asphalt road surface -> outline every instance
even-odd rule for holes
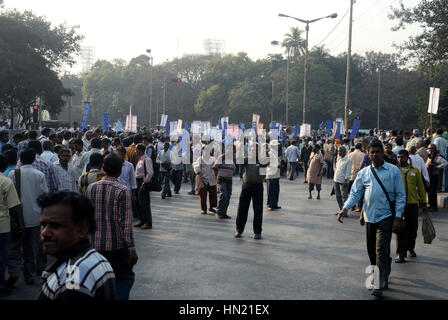
[[[303,183],[303,172],[298,179],[291,181],[281,178],[279,205],[283,208],[277,211],[264,211],[262,240],[254,240],[252,225],[253,212],[251,207],[243,239],[234,239],[235,221],[241,185],[239,177],[234,178],[233,193],[228,213],[232,220],[219,220],[213,215],[200,215],[199,197],[188,195],[190,184],[182,184],[181,194],[162,200],[159,192],[151,195],[153,230],[134,229],[134,233],[139,260],[134,269],[136,276],[130,299],[181,300],[213,299],[234,300],[246,299],[267,300],[326,299],[349,300],[363,300],[372,298],[364,285],[368,276],[364,271],[369,264],[365,241],[365,228],[359,225],[359,213],[350,213],[343,224],[338,223],[335,214],[338,210],[335,196],[330,197],[331,181],[324,178],[320,200],[308,200],[308,185]],[[421,233],[421,214],[416,248],[417,258],[408,258],[405,264],[392,264],[389,289],[383,292],[385,299],[448,299],[448,257],[448,209],[432,214],[437,236],[431,245],[424,244]],[[32,286],[27,286],[20,280],[14,293],[1,299],[34,299],[39,293],[39,280]],[[395,257],[395,235],[391,245],[391,257]],[[263,202],[266,203],[266,185]]]

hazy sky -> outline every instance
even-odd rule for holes
[[[166,1],[136,0],[5,0],[6,7],[31,10],[38,15],[45,15],[49,21],[56,23],[66,22],[70,25],[79,25],[79,32],[85,35],[84,45],[95,47],[95,59],[106,59],[121,58],[128,60],[143,53],[151,47],[155,64],[188,53],[205,53],[203,40],[209,38],[225,39],[225,53],[247,52],[252,59],[265,57],[270,53],[279,53],[283,50],[270,44],[272,40],[281,40],[291,27],[298,26],[304,30],[304,25],[293,19],[278,17],[278,12],[304,19],[315,19],[336,12],[339,16],[334,19],[324,19],[310,25],[309,39],[311,47],[320,43],[339,21],[339,25],[323,43],[334,56],[347,50],[349,13],[340,21],[349,9],[350,0],[228,0],[224,1],[210,0],[170,0]],[[354,16],[352,50],[356,53],[363,53],[369,50],[393,52],[392,42],[401,42],[411,35],[419,31],[417,26],[396,33],[390,30],[395,23],[387,18],[391,5],[398,6],[400,0],[357,0],[354,6]],[[415,5],[420,0],[405,0],[407,6]]]

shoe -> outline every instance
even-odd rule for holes
[[[177,196],[180,192],[179,191],[175,191],[175,193]]]
[[[375,299],[381,299],[383,295],[382,296],[382,291],[379,289],[373,289],[371,293],[371,295],[375,297]]]
[[[161,198],[164,199],[167,197],[164,195],[162,195]]]
[[[208,213],[204,211],[201,211],[202,216],[203,215],[206,215]]]
[[[262,238],[261,234],[255,234],[254,237],[254,239],[258,240],[262,239]]]
[[[224,217],[224,219],[231,219],[231,217],[226,214],[222,217]]]
[[[409,250],[410,254],[410,257],[414,257],[413,258],[417,257],[417,256],[414,250]]]
[[[170,195],[166,195],[166,197],[172,197],[172,194],[168,194]]]
[[[357,212],[361,212],[361,209],[359,208],[357,208],[353,211]]]
[[[142,222],[140,222],[136,224],[135,223],[134,227],[139,228],[143,226],[145,224]]]
[[[34,279],[32,277],[29,277],[25,278],[25,284],[28,285],[33,285],[34,283]]]
[[[312,199],[312,198],[311,194],[308,198],[308,199]]]
[[[187,195],[194,195],[196,193],[192,191],[191,191],[187,193],[189,194]]]
[[[277,206],[272,208],[273,210],[277,210],[283,208],[281,206]]]
[[[307,184],[309,182],[305,181],[304,180],[304,184]]]
[[[272,211],[276,209],[269,207],[267,209],[268,211]]]
[[[319,195],[315,198],[318,200],[320,200],[320,195]]]
[[[145,225],[144,223],[141,227],[142,230],[148,229],[152,229],[152,226],[149,225],[145,223]]]
[[[209,208],[209,211],[215,213],[217,213],[216,209],[212,208]]]
[[[242,234],[237,231],[236,233],[235,231],[234,237],[237,238],[242,238]]]
[[[15,288],[15,284],[16,284],[19,278],[18,277],[10,276],[6,282],[6,285],[9,290],[10,288],[10,290]]]
[[[404,256],[405,255],[400,254],[398,255],[397,255],[394,261],[396,262],[394,263],[402,263],[406,262]]]

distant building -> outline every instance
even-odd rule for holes
[[[225,40],[219,39],[211,39],[211,38],[203,41],[204,44],[204,48],[207,55],[220,55],[224,54],[225,42]]]
[[[81,48],[80,61],[82,68],[82,72],[84,73],[89,72],[93,65],[95,61],[95,47],[91,46],[82,46]]]

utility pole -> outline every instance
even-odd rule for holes
[[[381,71],[382,70],[378,69],[378,104],[377,121],[377,130],[379,130],[380,116],[380,97],[381,79]]]
[[[69,120],[69,127],[71,127],[72,123],[72,96],[69,96],[68,102]]]
[[[289,98],[289,62],[290,56],[289,58],[290,53],[290,49],[288,47],[287,58],[286,76],[286,126],[288,126],[288,116]]]
[[[306,42],[305,53],[304,72],[304,84],[303,103],[303,124],[305,124],[306,107],[306,103],[307,85],[307,74],[308,50],[308,38],[309,26],[309,22],[307,22],[306,27]]]
[[[344,113],[345,129],[347,132],[348,122],[347,115],[347,111],[349,103],[350,87],[350,70],[351,50],[352,32],[353,10],[353,6],[354,0],[350,0],[350,10],[349,31],[349,39],[348,44],[347,61],[346,82],[345,102],[344,109]]]
[[[164,112],[166,112],[166,108],[165,110],[166,106],[165,104],[166,96],[166,78],[164,78],[163,81],[163,114],[167,114]]]
[[[153,90],[153,59],[151,55],[150,60],[150,90],[149,109],[149,128],[147,129],[150,129],[152,124],[152,108]]]

